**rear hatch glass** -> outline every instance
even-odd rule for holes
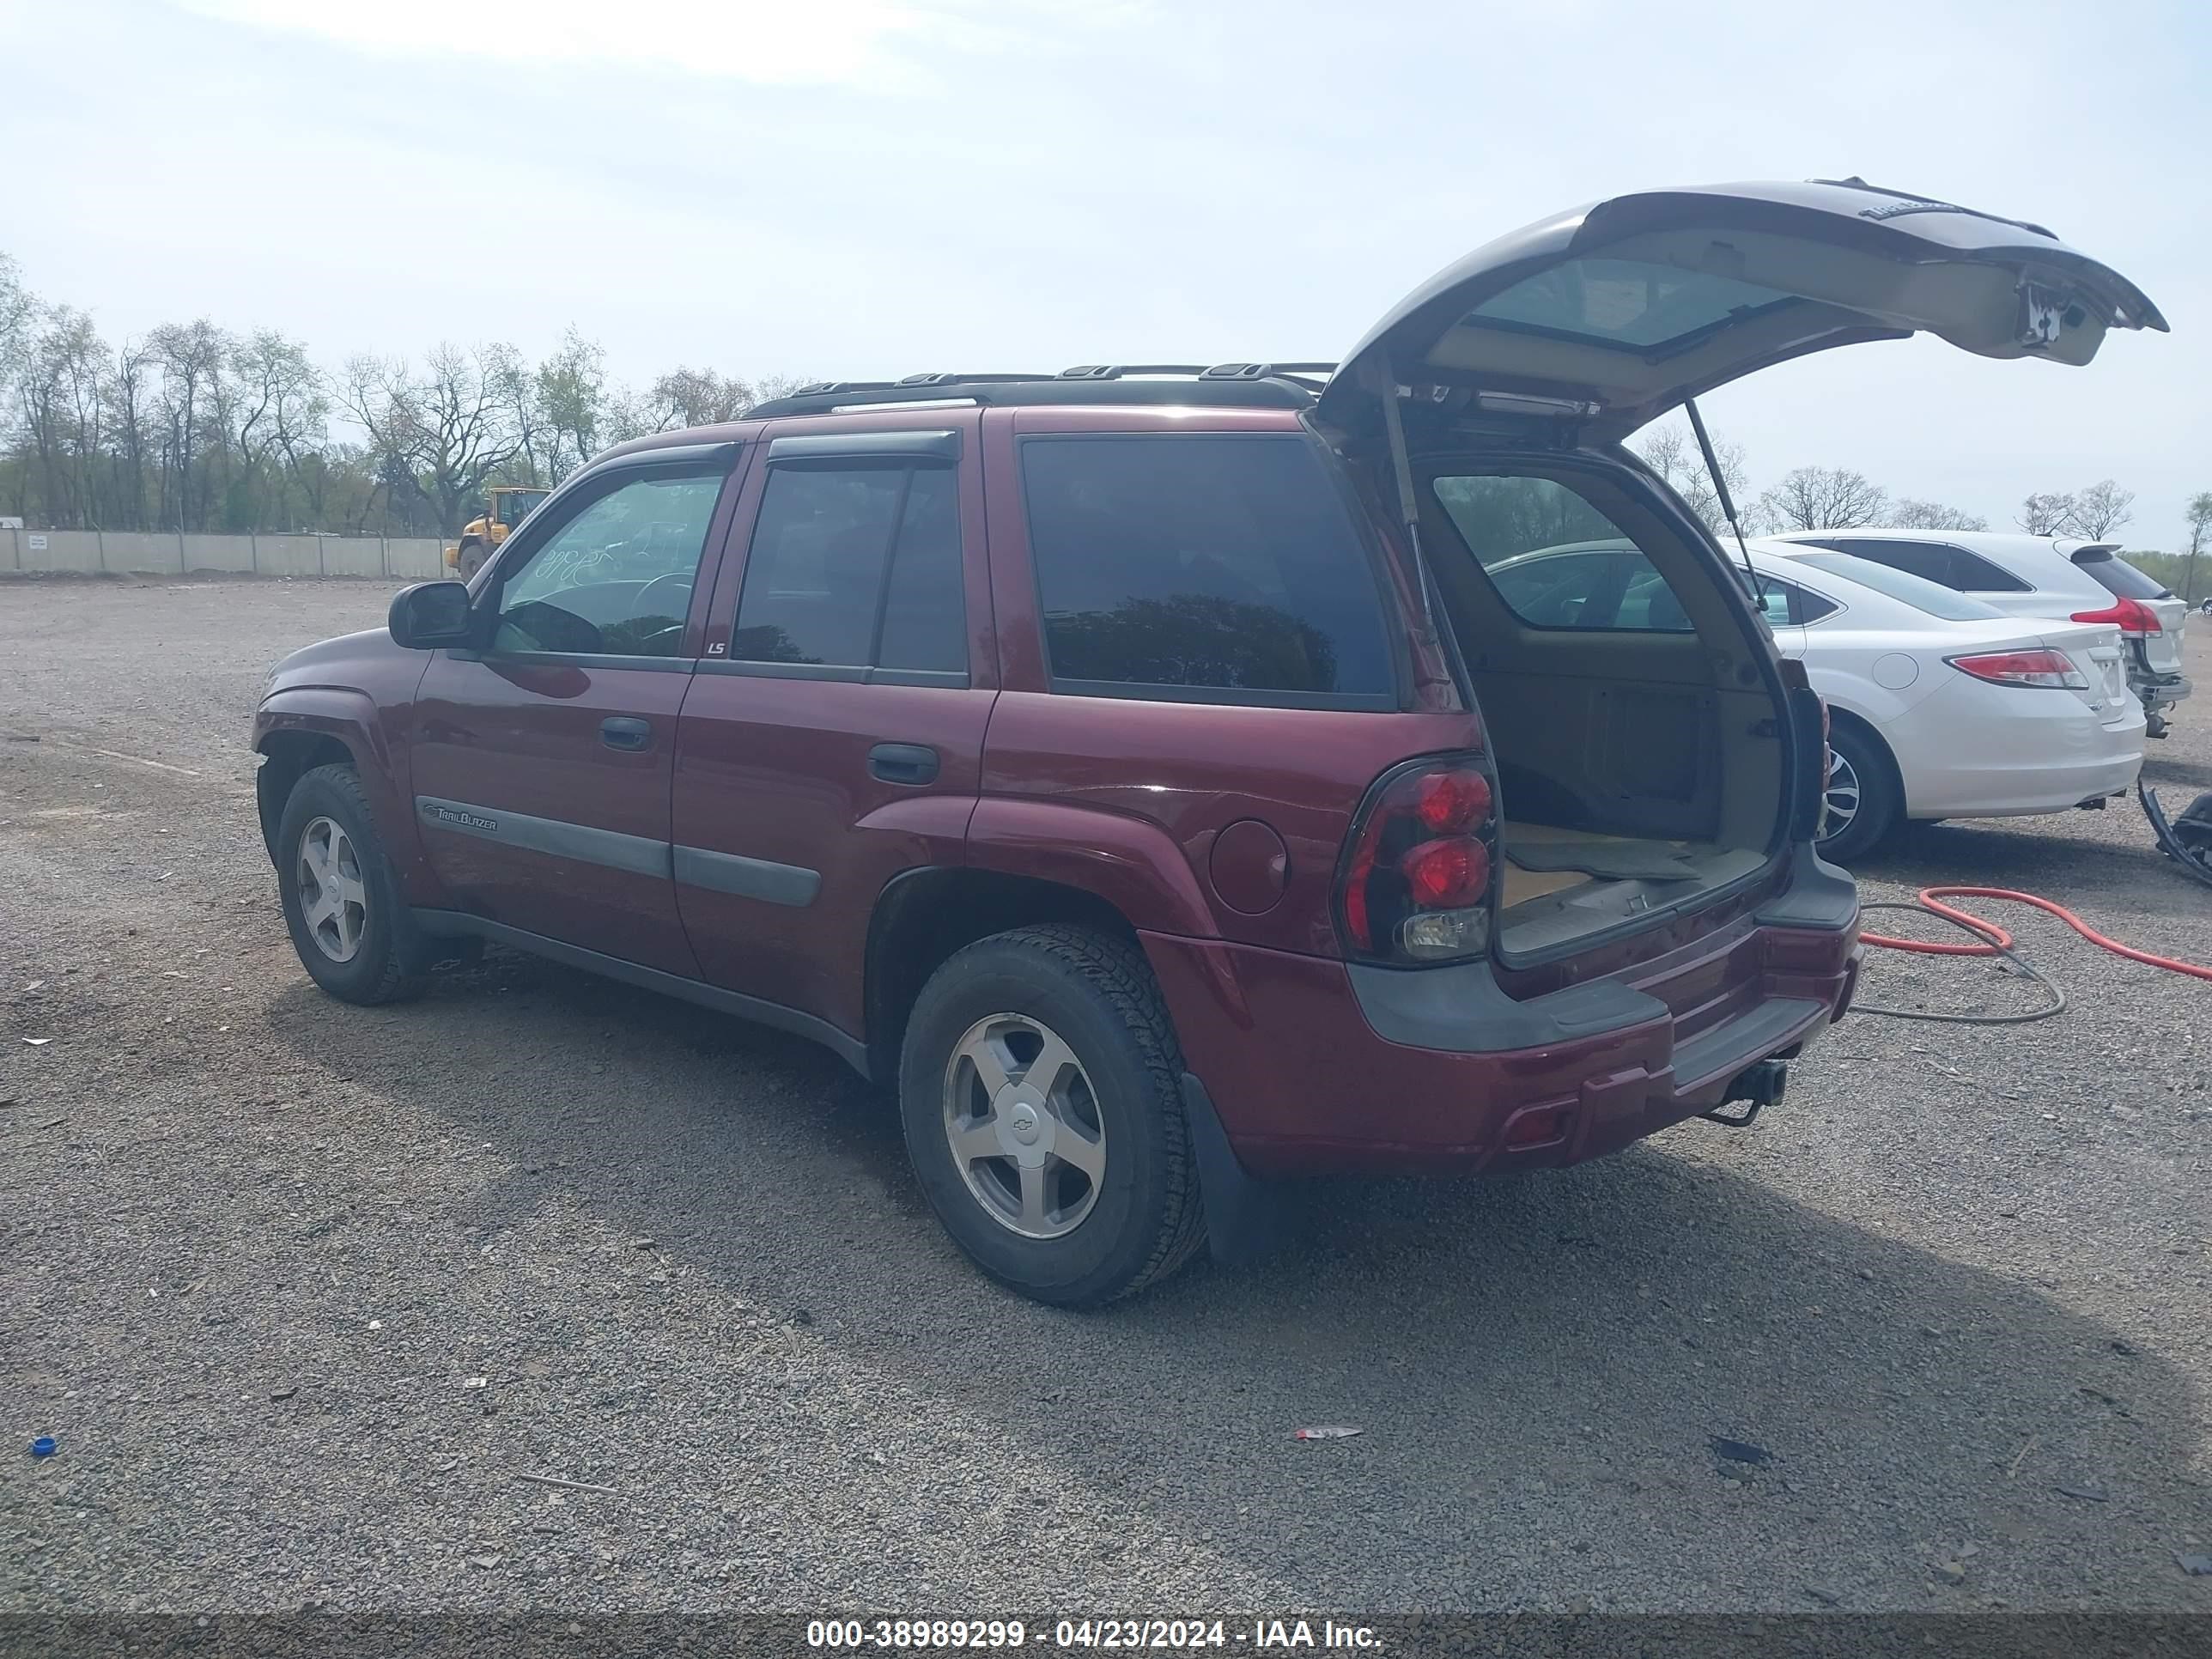
[[[2145,600],[2172,599],[2171,591],[2154,578],[2115,555],[2106,552],[2079,552],[2073,556],[2074,562],[2114,595]]]

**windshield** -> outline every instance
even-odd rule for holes
[[[1846,554],[1823,551],[1794,556],[1794,561],[1867,587],[1942,620],[1964,621],[1997,618],[2004,614],[1992,606],[1915,575]]]

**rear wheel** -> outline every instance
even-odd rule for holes
[[[420,993],[431,954],[400,896],[357,776],[350,766],[334,764],[313,769],[298,779],[288,799],[276,841],[281,900],[287,926],[302,963],[322,989],[344,1001],[370,1005],[404,1000]]]
[[[1837,720],[1830,732],[1830,765],[1815,846],[1823,857],[1847,864],[1875,848],[1893,831],[1903,810],[1902,789],[1892,759],[1880,739],[1855,724]]]
[[[908,1019],[899,1089],[906,1139],[921,1186],[954,1241],[991,1277],[1043,1303],[1093,1307],[1133,1292],[1182,1266],[1204,1237],[1199,1191],[1181,1094],[1181,1054],[1156,983],[1134,945],[1085,927],[1054,926],[1015,929],[956,952],[927,983]]]

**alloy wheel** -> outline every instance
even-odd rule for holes
[[[1103,1186],[1106,1151],[1103,1115],[1086,1072],[1067,1043],[1048,1027],[1025,1014],[1000,1013],[975,1022],[955,1047],[945,1079],[944,1124],[953,1160],[973,1198],[995,1221],[1022,1237],[1049,1240],[1068,1235],[1091,1214]]]
[[[365,887],[358,851],[343,828],[325,815],[311,820],[301,834],[297,865],[298,894],[301,918],[310,938],[324,956],[338,963],[350,961],[361,949],[367,918]]]

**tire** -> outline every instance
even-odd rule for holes
[[[343,1001],[368,1006],[404,1000],[421,993],[433,953],[404,903],[357,775],[349,765],[331,764],[313,769],[297,780],[285,804],[276,841],[280,893],[285,921],[303,965],[322,990]],[[315,873],[318,866],[338,872],[331,887],[344,902],[333,906],[307,888],[322,885]]]
[[[489,544],[479,538],[469,538],[462,540],[459,545],[459,555],[456,568],[458,578],[465,582],[471,580],[489,557],[492,549]]]
[[[952,955],[925,984],[908,1021],[900,1068],[901,1109],[908,1151],[921,1188],[952,1239],[990,1278],[1039,1302],[1073,1309],[1098,1306],[1135,1292],[1183,1266],[1204,1239],[1203,1209],[1181,1089],[1181,1052],[1157,984],[1134,945],[1085,927],[1055,925],[1019,928],[983,939]],[[1048,1056],[1038,1035],[1059,1039],[1066,1054],[1053,1079],[1031,1082]],[[1000,1064],[1006,1081],[993,1090],[986,1064]],[[955,1155],[955,1133],[969,1135],[968,1155]],[[1033,1176],[1022,1160],[1042,1156]]]
[[[1821,830],[1815,844],[1820,857],[1847,865],[1881,845],[1896,828],[1903,810],[1903,791],[1893,761],[1880,738],[1856,723],[1837,720],[1832,726],[1830,738],[1832,764],[1824,799]],[[1856,787],[1856,806],[1840,829],[1828,834],[1833,814]]]

